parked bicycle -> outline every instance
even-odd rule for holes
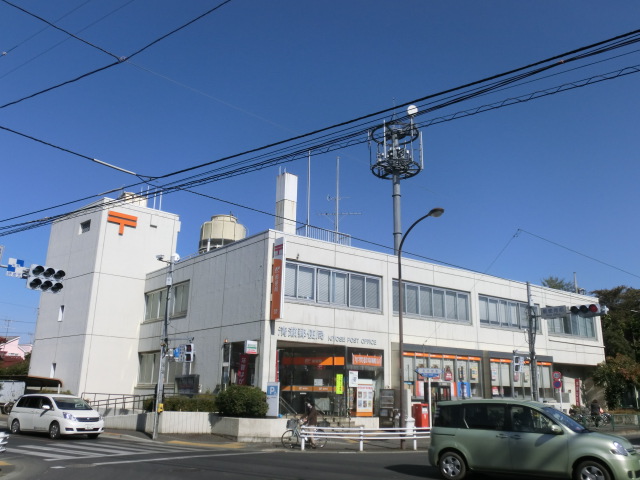
[[[302,423],[299,418],[295,418],[287,420],[287,429],[283,434],[281,438],[282,445],[286,448],[290,448],[293,449],[301,444],[301,438],[302,434],[301,429]],[[320,434],[319,436],[315,436],[314,439],[315,448],[322,448],[327,444],[327,439],[321,434],[325,433],[322,429],[314,427],[314,432]],[[308,437],[311,438],[312,434],[309,434]]]
[[[612,421],[612,415],[606,412],[604,412],[598,415],[591,415],[585,408],[581,411],[577,411],[573,409],[569,411],[571,418],[572,418],[588,428],[593,426],[597,427],[609,425]]]

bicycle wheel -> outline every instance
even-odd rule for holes
[[[300,441],[298,434],[293,430],[288,430],[283,433],[281,439],[282,445],[286,448],[292,449],[298,445]]]
[[[316,448],[322,448],[326,445],[327,441],[327,439],[324,435],[324,430],[320,429],[317,429],[316,432],[318,434],[315,439],[315,442]]]

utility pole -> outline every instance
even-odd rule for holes
[[[535,345],[537,329],[537,319],[531,293],[531,286],[529,282],[527,282],[527,293],[529,316],[529,329],[528,336],[531,376],[531,395],[533,401],[539,401],[536,352],[535,351]]]
[[[162,336],[160,348],[160,354],[158,376],[157,390],[155,402],[155,412],[152,439],[157,440],[160,412],[163,410],[164,382],[166,358],[168,349],[168,324],[170,301],[174,260],[174,255],[171,256],[169,261],[164,260],[164,255],[158,255],[156,258],[160,261],[168,263],[169,267],[166,278],[166,293],[164,318]]]

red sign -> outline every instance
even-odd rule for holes
[[[240,363],[237,375],[237,379],[236,383],[239,385],[247,385],[248,368],[249,360],[249,355],[243,353],[240,357]]]
[[[272,320],[276,320],[282,318],[281,308],[282,308],[284,276],[283,266],[284,262],[284,238],[276,239],[273,249],[272,272],[271,297],[270,318]]]

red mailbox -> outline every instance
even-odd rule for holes
[[[412,415],[415,420],[415,427],[429,427],[429,404],[425,403],[412,404]]]

